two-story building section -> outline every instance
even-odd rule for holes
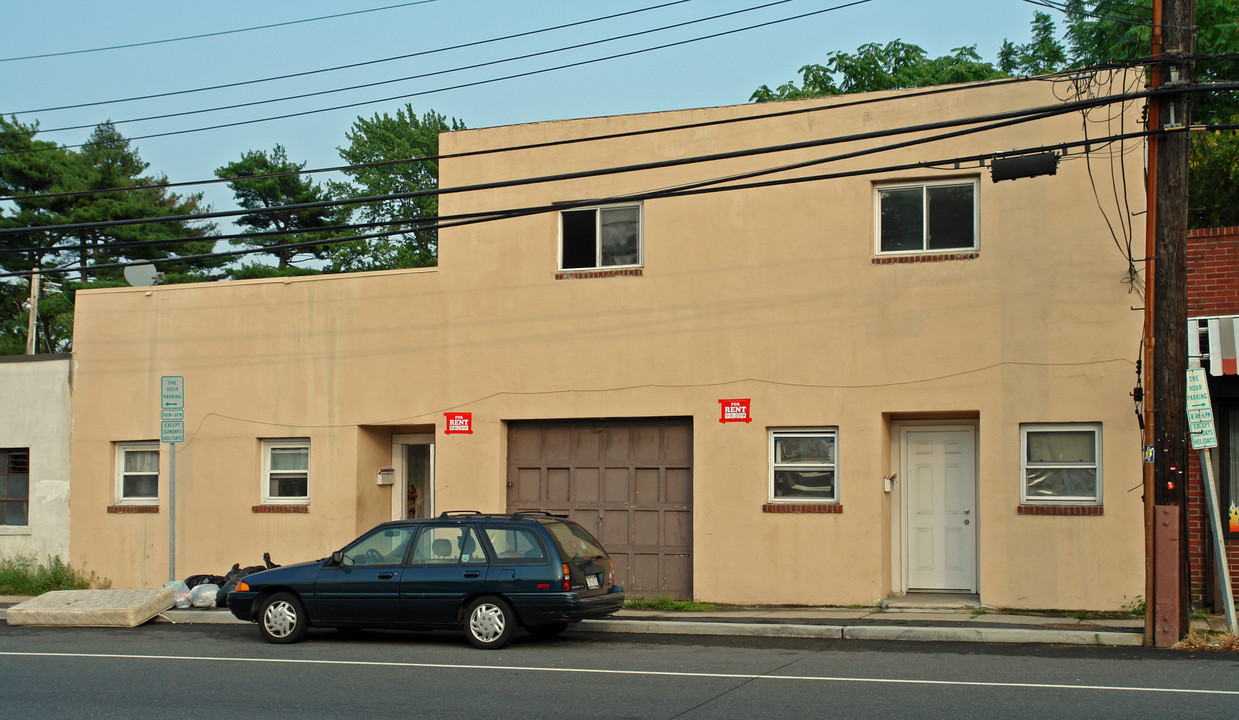
[[[1141,297],[1125,242],[1129,219],[1143,208],[1142,144],[1103,137],[1139,130],[1139,102],[1112,102],[1086,116],[1071,103],[1106,93],[1106,83],[1045,79],[510,126],[448,133],[441,137],[439,267],[432,269],[83,292],[77,306],[71,549],[76,561],[123,586],[167,581],[170,445],[159,443],[161,377],[182,377],[184,440],[176,445],[176,568],[181,576],[254,562],[266,550],[280,563],[323,556],[380,520],[460,509],[562,511],[593,530],[616,560],[618,580],[630,595],[666,594],[725,603],[865,605],[907,592],[959,592],[1002,607],[1117,609],[1144,593],[1140,434],[1131,398],[1142,331]],[[997,182],[990,177],[995,153],[1057,152],[1056,174]]]

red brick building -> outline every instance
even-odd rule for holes
[[[1236,373],[1236,359],[1239,351],[1239,227],[1195,229],[1189,232],[1187,244],[1187,279],[1189,364],[1207,369],[1219,444],[1212,455],[1232,584],[1239,594],[1239,514],[1239,377]],[[1218,579],[1197,452],[1192,452],[1189,491],[1189,546],[1191,570],[1191,598],[1194,606],[1217,606]]]

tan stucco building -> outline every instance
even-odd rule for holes
[[[176,571],[181,577],[255,563],[265,550],[279,563],[322,557],[381,520],[451,510],[546,509],[570,513],[603,539],[630,594],[667,593],[726,603],[865,605],[906,591],[959,591],[1002,607],[1115,609],[1144,592],[1140,438],[1131,398],[1142,323],[1127,260],[1102,215],[1143,209],[1139,141],[1092,147],[1092,182],[1080,147],[1070,148],[1053,175],[993,183],[989,166],[993,152],[1051,147],[1083,139],[1079,112],[871,153],[861,153],[961,128],[892,134],[903,127],[1061,104],[1074,84],[1030,82],[543,123],[448,133],[441,139],[441,189],[473,189],[441,195],[440,265],[435,269],[80,292],[76,318],[71,550],[75,561],[123,586],[156,586],[168,580],[170,445],[161,444],[161,377],[183,377],[184,441],[176,445]],[[1138,106],[1106,107],[1136,129]],[[478,223],[475,214],[527,211]]]

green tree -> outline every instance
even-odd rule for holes
[[[285,206],[324,202],[331,199],[327,190],[312,179],[301,174],[306,164],[289,161],[284,147],[277,144],[270,153],[263,150],[245,151],[241,159],[217,168],[216,175],[221,178],[236,178],[227,183],[241,208],[256,211],[239,217],[237,223],[245,228],[246,233],[275,233],[267,235],[230,240],[233,245],[261,250],[263,254],[274,256],[280,270],[285,270],[300,262],[325,259],[330,253],[330,244],[320,242],[339,236],[338,232],[323,229],[344,223],[348,212],[338,207],[321,207],[302,209],[284,209]],[[287,247],[295,243],[312,243],[299,247]]]
[[[78,288],[123,284],[120,269],[94,270],[96,265],[147,260],[155,261],[209,252],[215,242],[209,237],[214,225],[203,222],[175,222],[70,230],[60,229],[67,224],[204,213],[200,195],[179,195],[161,187],[166,177],[143,175],[149,167],[110,122],[99,125],[78,152],[37,138],[38,126],[0,117],[0,195],[9,199],[0,204],[0,228],[34,228],[26,232],[0,234],[0,273],[76,268],[80,279],[72,282],[57,272],[45,274],[38,307],[39,351],[58,352],[70,349],[72,336],[73,296]],[[24,352],[28,320],[22,304],[29,296],[28,280],[0,281],[0,354]],[[199,262],[186,266],[175,265],[175,279],[209,279],[220,262]],[[164,242],[189,238],[189,242]]]
[[[1031,39],[1022,45],[1005,39],[998,55],[998,68],[980,61],[974,46],[956,49],[951,56],[929,60],[921,48],[897,40],[884,46],[876,44],[862,45],[855,54],[829,52],[826,65],[804,65],[800,86],[791,81],[773,90],[763,85],[749,98],[753,101],[783,100],[991,79],[1011,74],[1034,75],[1113,63],[1128,64],[1150,56],[1151,0],[1066,0],[1065,48],[1048,13],[1035,12],[1031,25]],[[1221,130],[1194,134],[1189,187],[1193,226],[1239,225],[1239,183],[1234,182],[1239,163],[1239,141],[1234,130]],[[1235,10],[1235,0],[1196,0],[1196,53],[1204,57],[1195,63],[1196,79],[1204,83],[1239,78],[1239,15]],[[1239,123],[1239,92],[1217,92],[1194,95],[1193,124],[1217,125]]]
[[[1065,48],[1057,38],[1055,26],[1050,15],[1037,11],[1032,22],[1032,37],[1029,42],[1018,46],[1005,39],[999,52],[999,68],[1008,75],[1039,75],[1060,71],[1068,64]]]
[[[921,87],[954,83],[987,80],[1006,76],[1002,71],[982,61],[974,46],[955,48],[950,55],[930,59],[923,48],[897,39],[884,45],[873,43],[860,46],[855,53],[836,51],[829,53],[825,65],[806,65],[800,69],[802,83],[798,86],[790,81],[773,90],[764,84],[751,95],[750,100],[757,102],[808,98],[832,95]]]
[[[1150,34],[1151,0],[1128,0],[1124,2],[1068,0],[1067,33],[1073,66],[1084,66],[1146,57],[1151,53]],[[1235,181],[1239,162],[1239,137],[1234,129],[1194,133],[1189,169],[1189,200],[1192,227],[1239,225],[1239,184]],[[1194,64],[1196,80],[1203,83],[1239,78],[1239,17],[1233,0],[1195,0],[1196,54],[1205,57]],[[1197,125],[1233,124],[1239,121],[1239,92],[1216,92],[1193,95],[1192,124]]]
[[[440,133],[464,129],[464,123],[431,110],[419,117],[409,104],[392,115],[376,113],[372,118],[358,118],[346,134],[348,146],[338,148],[341,158],[356,168],[345,171],[349,181],[331,185],[337,196],[354,198],[391,195],[438,188],[438,153]],[[420,228],[382,238],[341,243],[332,249],[331,265],[333,270],[344,271],[433,266],[437,263],[437,231],[433,228]],[[353,215],[371,223],[390,223],[374,228],[377,232],[403,229],[410,222],[436,218],[439,200],[434,196],[374,201],[355,208]]]

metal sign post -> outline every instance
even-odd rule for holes
[[[161,441],[170,445],[169,486],[169,582],[177,580],[175,569],[176,545],[175,537],[176,495],[176,444],[184,441],[184,376],[162,376],[161,381],[161,397],[160,401],[161,421]]]
[[[1232,634],[1238,632],[1231,581],[1222,531],[1221,515],[1214,481],[1211,457],[1211,449],[1217,446],[1217,442],[1210,396],[1204,369],[1196,368],[1187,370],[1186,396],[1188,416],[1193,448],[1198,450],[1207,509],[1214,542],[1215,555],[1222,584],[1224,608],[1229,629]]]

